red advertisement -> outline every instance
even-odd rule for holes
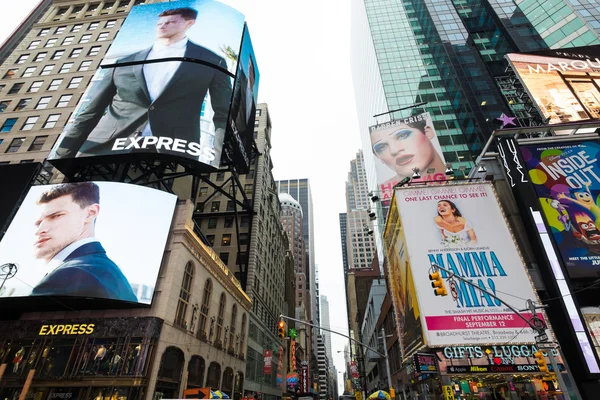
[[[356,361],[352,361],[350,365],[350,369],[352,378],[356,379],[360,378],[360,376],[357,365]]]
[[[272,372],[272,351],[270,350],[264,350],[264,366],[263,371],[265,375],[270,375]]]

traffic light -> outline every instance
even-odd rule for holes
[[[280,320],[278,324],[278,336],[282,339],[286,338],[285,337],[285,322],[282,320]]]
[[[542,352],[540,351],[539,351],[533,354],[536,360],[536,364],[538,365],[539,369],[540,372],[545,373],[549,373],[549,370],[544,356]]]
[[[433,281],[432,282],[431,284],[434,289],[434,294],[437,296],[445,296],[448,294],[443,280],[439,272],[437,271],[430,274],[429,275],[429,279]]]

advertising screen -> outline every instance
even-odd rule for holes
[[[369,127],[372,150],[377,159],[375,163],[380,196],[384,204],[389,204],[393,194],[393,186],[406,177],[413,177],[413,168],[419,168],[420,179],[413,179],[413,182],[426,181],[438,181],[445,180],[445,161],[430,114],[426,112],[403,119],[391,121]]]
[[[0,265],[7,263],[17,264],[18,270],[14,276],[5,281],[0,297],[41,297],[45,298],[76,297],[91,298],[136,303],[151,304],[152,296],[144,296],[143,292],[153,293],[177,199],[176,195],[140,186],[109,182],[85,182],[55,185],[33,186],[29,191],[0,244]]]
[[[600,147],[600,143],[592,141],[556,144],[545,144],[521,146],[520,150],[529,174],[529,178],[535,189],[551,236],[554,241],[564,265],[571,278],[587,278],[600,276]]]
[[[256,111],[257,98],[260,75],[257,64],[249,32],[247,25],[245,28],[239,60],[231,108],[231,115],[230,122],[227,133],[227,144],[232,150],[231,158],[240,172],[247,171],[250,165],[249,155],[251,154],[251,149],[254,138],[253,134]]]
[[[35,175],[40,167],[40,163],[26,163],[22,164],[14,164],[0,165],[0,187],[2,187],[2,195],[0,195],[0,240],[4,234],[13,213],[18,205],[20,198],[25,194],[26,190],[31,183]]]
[[[387,273],[391,289],[392,301],[394,308],[396,323],[400,333],[400,340],[405,358],[413,354],[424,345],[424,341],[418,301],[416,297],[412,270],[406,247],[405,233],[398,212],[396,204],[392,203],[389,212],[384,236],[385,248],[387,260]]]
[[[72,165],[72,159],[91,161],[93,157],[118,158],[127,155],[128,159],[167,158],[195,161],[194,167],[219,167],[230,114],[234,82],[237,73],[244,28],[244,15],[231,8],[216,1],[196,0],[141,5],[133,8],[74,112],[48,159],[61,170]]]
[[[575,54],[563,53],[563,57],[552,57],[528,54],[518,54],[512,53],[505,56],[542,114],[549,124],[565,123],[593,118],[600,118],[600,59],[585,55],[575,58]]]
[[[527,324],[498,300],[457,279],[450,282],[445,271],[440,272],[445,281],[448,296],[435,296],[429,277],[431,263],[435,263],[501,298],[516,309],[525,309],[525,299],[537,300],[537,296],[492,187],[488,183],[402,188],[396,190],[395,198],[404,230],[406,242],[405,250],[411,267],[421,320],[426,338],[426,344],[431,347],[452,345],[504,343],[508,341],[521,342],[534,342],[536,333]],[[531,318],[531,313],[524,313],[525,318]]]

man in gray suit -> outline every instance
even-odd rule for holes
[[[186,36],[186,31],[196,23],[197,11],[190,8],[177,8],[161,12],[156,28],[157,40],[153,46],[118,60],[116,64],[137,63],[108,69],[100,81],[93,86],[88,95],[89,101],[76,116],[56,151],[56,158],[68,158],[84,156],[124,154],[136,149],[141,137],[153,136],[180,139],[188,142],[201,143],[200,120],[201,109],[205,96],[209,91],[214,115],[213,120],[215,127],[215,144],[221,143],[227,122],[232,92],[230,78],[224,71],[228,70],[225,60],[211,51],[190,41]],[[202,59],[202,63],[181,61],[143,62],[150,60],[167,58]],[[156,145],[157,151],[182,156],[181,152],[175,152]],[[220,148],[212,156],[218,165]],[[124,146],[113,146],[118,138]]]

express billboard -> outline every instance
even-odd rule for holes
[[[400,219],[396,203],[391,203],[384,235],[384,240],[387,262],[387,274],[390,287],[396,325],[399,329],[401,346],[405,358],[413,354],[424,345],[424,340],[420,315],[419,305],[416,295],[412,270],[406,249],[406,240],[404,228]]]
[[[449,296],[435,297],[428,275],[431,271],[431,264],[435,263],[474,283],[478,286],[497,295],[518,309],[526,307],[524,299],[536,300],[537,296],[501,209],[494,190],[490,183],[467,184],[401,188],[396,190],[395,199],[405,234],[405,249],[410,264],[413,268],[412,273],[426,343],[429,347],[469,344],[494,344],[508,341],[523,342],[534,342],[536,333],[521,319],[496,299],[458,280],[446,283]],[[449,276],[441,270],[441,276],[445,279]],[[532,317],[527,312],[524,317]]]
[[[127,156],[183,158],[213,167],[219,167],[230,114],[234,80],[237,74],[244,27],[244,15],[229,7],[216,1],[189,0],[136,6],[132,10],[83,96],[49,157],[57,167],[68,165],[64,160]]]
[[[445,161],[433,123],[430,113],[426,112],[401,119],[387,122],[369,127],[372,151],[378,159],[375,163],[378,185],[383,202],[389,203],[393,195],[393,186],[406,177],[412,177],[414,173],[413,169],[418,168],[421,178],[412,180],[413,182],[426,181],[440,181],[446,179],[445,170]]]
[[[600,143],[593,141],[527,145],[521,145],[520,150],[528,172],[530,181],[534,186],[549,231],[568,273],[571,278],[588,278],[600,276],[600,158]]]
[[[9,263],[18,265],[17,273],[4,282],[0,297],[20,298],[25,297],[70,297],[89,298],[147,304],[151,303],[151,298],[139,298],[137,294],[146,291],[153,293],[174,211],[177,197],[168,193],[140,186],[109,182],[84,182],[53,185],[33,186],[27,194],[0,244],[0,265]]]
[[[512,53],[505,56],[530,96],[534,101],[542,115],[547,119],[549,124],[565,123],[590,119],[600,118],[600,90],[598,85],[600,78],[600,59],[587,54],[578,55],[570,53],[559,52],[555,53],[562,56],[552,56]]]

